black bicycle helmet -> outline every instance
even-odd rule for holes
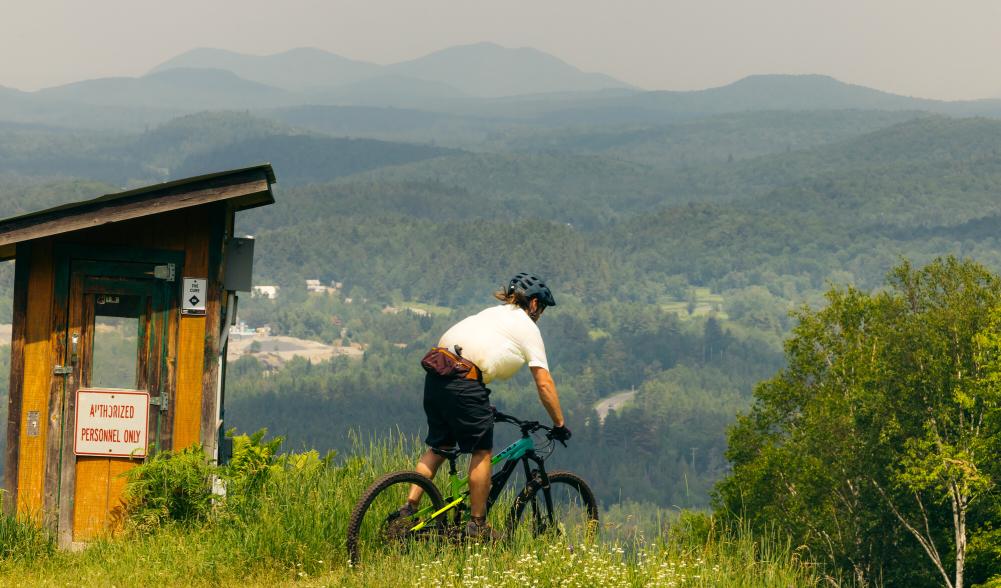
[[[529,300],[536,297],[543,306],[555,306],[556,303],[551,291],[542,280],[542,279],[535,275],[522,272],[511,278],[508,284],[507,289],[508,294],[520,292]]]

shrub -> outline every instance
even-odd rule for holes
[[[125,519],[137,530],[151,530],[168,522],[187,523],[206,519],[212,507],[212,480],[218,469],[210,465],[201,446],[196,445],[177,452],[163,451],[125,474],[127,481],[123,495]]]
[[[334,454],[321,458],[315,450],[297,454],[278,455],[278,451],[284,439],[280,436],[265,441],[266,429],[262,429],[251,435],[234,435],[233,458],[225,468],[211,465],[201,446],[194,446],[177,452],[167,451],[156,454],[145,463],[124,474],[127,480],[123,498],[125,503],[121,513],[123,521],[132,531],[151,531],[168,522],[191,523],[206,520],[215,507],[219,512],[240,515],[258,508],[261,498],[268,494],[269,489],[293,472],[299,476],[318,472],[328,467]],[[213,491],[213,484],[225,484],[225,502]]]
[[[231,490],[249,493],[258,490],[274,469],[277,453],[285,438],[279,436],[268,441],[264,441],[267,430],[263,428],[251,435],[234,435],[233,429],[227,432],[233,439],[233,455],[225,470],[226,476],[231,486]]]
[[[679,513],[678,519],[671,525],[668,536],[671,543],[680,547],[690,547],[708,544],[718,539],[717,519],[711,514],[703,511],[683,510]]]

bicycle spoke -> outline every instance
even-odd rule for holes
[[[568,485],[556,483],[551,485],[550,492],[552,503],[552,509],[550,513],[554,531],[579,539],[585,535],[589,527],[591,519],[587,505],[576,488]]]
[[[440,526],[433,522],[417,532],[414,528],[429,518],[430,514],[444,506],[436,489],[432,498],[426,491],[413,513],[399,510],[406,505],[412,482],[420,475],[412,472],[399,472],[385,477],[372,486],[358,503],[349,522],[348,537],[349,558],[354,562],[367,560],[377,553],[403,549],[414,541],[434,538]]]
[[[548,496],[540,486],[534,484],[525,489],[516,500],[509,518],[512,532],[521,521],[526,524],[533,534],[555,533],[572,542],[591,540],[597,530],[598,510],[591,491],[579,477],[567,472],[556,472],[551,475]]]

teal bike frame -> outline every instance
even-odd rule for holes
[[[549,488],[548,477],[544,468],[544,460],[536,454],[534,441],[530,433],[542,428],[538,423],[517,421],[522,431],[522,437],[492,457],[491,466],[504,462],[503,466],[491,476],[491,490],[488,496],[487,505],[488,512],[497,499],[520,462],[523,466],[527,482],[539,478],[544,488]],[[457,472],[455,463],[459,454],[457,450],[446,450],[432,449],[435,453],[449,460],[449,476],[444,506],[436,510],[431,505],[420,510],[413,516],[421,521],[410,530],[418,531],[430,525],[446,521],[446,515],[454,509],[455,513],[454,523],[459,524],[463,515],[463,504],[469,496],[468,477],[460,477]],[[552,512],[550,494],[545,491],[545,498],[549,507],[548,512]],[[533,463],[537,468],[533,469]]]

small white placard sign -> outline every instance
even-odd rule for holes
[[[90,389],[78,389],[76,400],[76,420],[74,446],[74,454],[79,455],[130,457],[146,457],[148,437],[149,393],[145,391]]]
[[[206,310],[207,286],[207,280],[203,278],[194,278],[186,277],[183,279],[182,302],[182,314],[199,315],[204,315]]]

